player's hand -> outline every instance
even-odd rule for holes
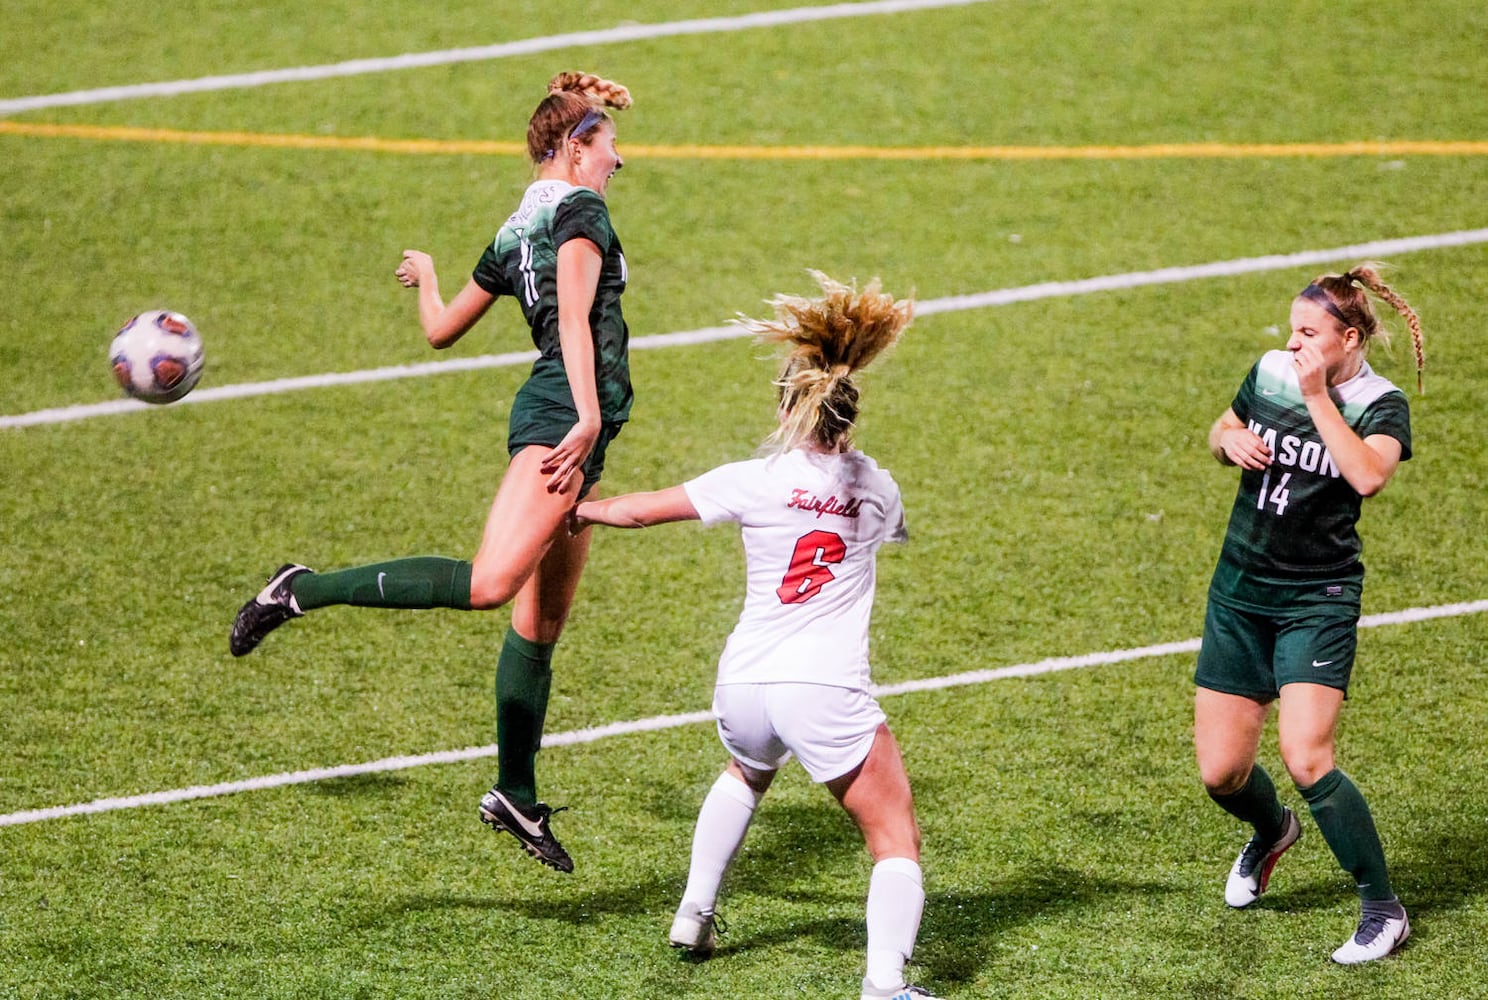
[[[567,519],[567,527],[570,537],[576,537],[592,523],[580,515],[580,509],[584,504],[575,504],[569,511]]]
[[[598,441],[601,429],[598,423],[588,424],[581,420],[574,425],[559,444],[543,458],[539,471],[549,476],[546,486],[547,490],[554,493],[566,491],[574,474],[582,475],[582,467]]]
[[[402,260],[395,271],[395,275],[403,286],[409,288],[415,288],[434,271],[433,261],[429,254],[416,250],[409,249],[404,251]]]
[[[1292,353],[1292,363],[1296,372],[1301,393],[1304,398],[1327,393],[1327,367],[1320,350],[1315,344],[1305,340]]]
[[[1246,469],[1260,471],[1271,465],[1272,454],[1261,438],[1247,427],[1226,428],[1222,433],[1219,440],[1222,450],[1231,463]]]

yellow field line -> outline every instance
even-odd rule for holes
[[[814,146],[647,145],[622,143],[622,151],[627,157],[666,159],[802,160],[1131,160],[1143,159],[1402,156],[1488,156],[1488,141],[1396,141],[1280,144],[1192,143],[1113,146],[938,146],[926,147]],[[28,123],[0,120],[0,135],[82,139],[100,141],[285,148],[432,155],[468,154],[518,157],[526,152],[524,143],[473,140],[397,139],[241,132],[194,131],[132,127]]]
[[[429,140],[396,140],[392,139],[239,132],[215,132],[131,127],[24,123],[0,120],[0,135],[84,139],[102,141],[340,150],[427,154],[522,155],[526,144],[508,142]]]

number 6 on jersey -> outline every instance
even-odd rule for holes
[[[788,569],[776,593],[785,605],[804,603],[820,591],[823,586],[835,578],[828,565],[842,562],[846,554],[846,544],[839,534],[814,529],[797,540]]]

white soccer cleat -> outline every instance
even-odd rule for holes
[[[1402,907],[1399,918],[1375,914],[1366,914],[1361,918],[1357,931],[1345,943],[1332,954],[1332,961],[1346,965],[1358,964],[1384,958],[1400,947],[1410,935],[1410,929],[1408,917]]]
[[[1266,890],[1272,870],[1282,854],[1299,839],[1301,830],[1299,821],[1291,809],[1285,808],[1281,836],[1268,846],[1253,836],[1239,854],[1228,877],[1225,890],[1225,902],[1233,908],[1243,908],[1250,905]]]
[[[908,985],[902,986],[898,990],[888,993],[873,990],[865,983],[861,996],[861,1000],[940,1000],[920,986]]]
[[[721,920],[713,910],[701,908],[697,903],[684,902],[679,907],[669,934],[669,942],[673,947],[685,950],[692,958],[709,958],[716,951],[718,935],[723,929]]]

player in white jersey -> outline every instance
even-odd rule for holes
[[[875,591],[875,555],[882,542],[906,540],[903,511],[896,482],[869,457],[857,450],[827,452],[798,448],[784,454],[722,466],[685,484],[682,489],[705,525],[734,520],[741,525],[747,565],[747,594],[740,620],[728,641],[718,667],[718,684],[767,683],[802,681],[848,688],[868,687],[867,627]]]
[[[590,523],[631,528],[682,520],[740,523],[746,552],[747,591],[744,609],[720,659],[713,710],[730,761],[704,800],[694,834],[688,882],[671,928],[670,942],[698,957],[708,957],[716,947],[715,905],[724,874],[742,844],[756,808],[779,768],[795,755],[815,782],[824,783],[858,825],[874,863],[867,900],[867,953],[862,1000],[929,998],[930,993],[905,983],[904,968],[915,942],[925,899],[919,862],[920,837],[908,778],[897,744],[869,687],[868,628],[874,594],[876,554],[882,543],[906,539],[901,495],[892,477],[851,443],[859,392],[851,376],[896,340],[911,318],[912,304],[881,293],[876,281],[861,292],[816,273],[824,295],[813,300],[780,295],[773,300],[777,319],[741,321],[761,338],[790,347],[778,385],[780,422],[767,457],[726,465],[672,488],[581,503],[574,510],[575,531]]]

